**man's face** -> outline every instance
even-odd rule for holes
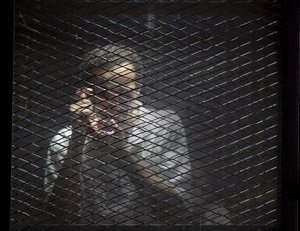
[[[104,96],[109,99],[122,103],[123,102],[129,101],[139,96],[139,89],[137,89],[137,85],[135,80],[136,76],[133,65],[129,63],[123,63],[120,65],[114,66],[108,70],[96,72],[95,75],[96,75],[93,82],[94,84],[94,93]]]
[[[138,106],[135,100],[139,95],[140,91],[135,80],[136,74],[134,70],[134,66],[130,63],[123,63],[120,65],[114,66],[108,70],[96,72],[93,81],[93,98],[92,100],[95,114],[99,117],[97,122],[94,123],[99,132],[96,132],[101,136],[116,135],[120,135],[122,130],[129,132],[132,127],[137,116],[136,109]]]

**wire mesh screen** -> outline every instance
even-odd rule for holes
[[[280,114],[280,68],[281,4],[277,0],[249,1],[106,1],[83,0],[65,1],[38,0],[34,1],[18,0],[15,4],[15,31],[13,97],[13,139],[12,156],[11,225],[16,228],[25,227],[32,228],[41,225],[56,225],[55,229],[69,230],[73,227],[123,226],[164,225],[225,225],[277,227],[280,223]],[[75,225],[65,229],[63,225]]]

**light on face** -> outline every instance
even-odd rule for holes
[[[95,77],[93,82],[94,84],[93,89],[94,87],[94,94],[101,96],[107,99],[111,99],[119,102],[120,103],[124,103],[134,99],[138,97],[140,91],[137,87],[137,85],[134,79],[136,78],[136,74],[134,70],[134,65],[127,63],[123,63],[125,64],[114,66],[109,70],[96,73],[96,77]]]

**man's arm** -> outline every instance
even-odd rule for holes
[[[45,171],[44,184],[44,189],[48,196],[52,193],[56,179],[58,178],[59,171],[60,171],[64,162],[65,157],[66,157],[70,138],[72,133],[72,130],[70,126],[60,130],[51,140],[50,143],[49,148],[47,151]]]

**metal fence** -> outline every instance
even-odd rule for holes
[[[276,228],[280,223],[280,203],[281,99],[281,3],[275,0],[251,1],[112,1],[80,0],[67,1],[41,0],[16,0],[15,5],[15,24],[13,102],[13,140],[12,157],[11,224],[14,229],[31,229],[45,225],[57,230],[72,230],[87,227],[91,230],[101,227],[156,225],[157,229],[178,224],[198,228],[213,225],[217,227],[236,226],[259,226]],[[134,70],[138,77],[129,81],[136,84],[135,88],[127,89],[126,94],[141,88],[140,96],[131,104],[118,102],[122,94],[115,86],[103,89],[113,96],[102,98],[87,94],[93,105],[108,103],[103,110],[108,112],[104,115],[94,110],[105,119],[121,120],[119,126],[125,126],[128,132],[116,131],[114,135],[106,135],[113,130],[106,130],[104,138],[92,132],[78,129],[79,121],[69,110],[70,105],[78,101],[75,94],[78,89],[90,87],[96,90],[111,81],[106,79],[100,84],[91,83],[90,79],[96,76],[95,69],[100,67],[93,60],[104,59],[105,54],[97,55],[94,50],[107,48],[106,54],[111,53],[121,59],[128,57],[107,44],[119,44],[137,53],[140,57]],[[129,122],[133,106],[141,114],[131,123],[122,121],[121,114]],[[108,73],[115,72],[111,67],[100,66]],[[107,122],[106,127],[119,125]],[[116,109],[115,100],[121,109]],[[119,64],[119,68],[124,67],[124,63]]]

